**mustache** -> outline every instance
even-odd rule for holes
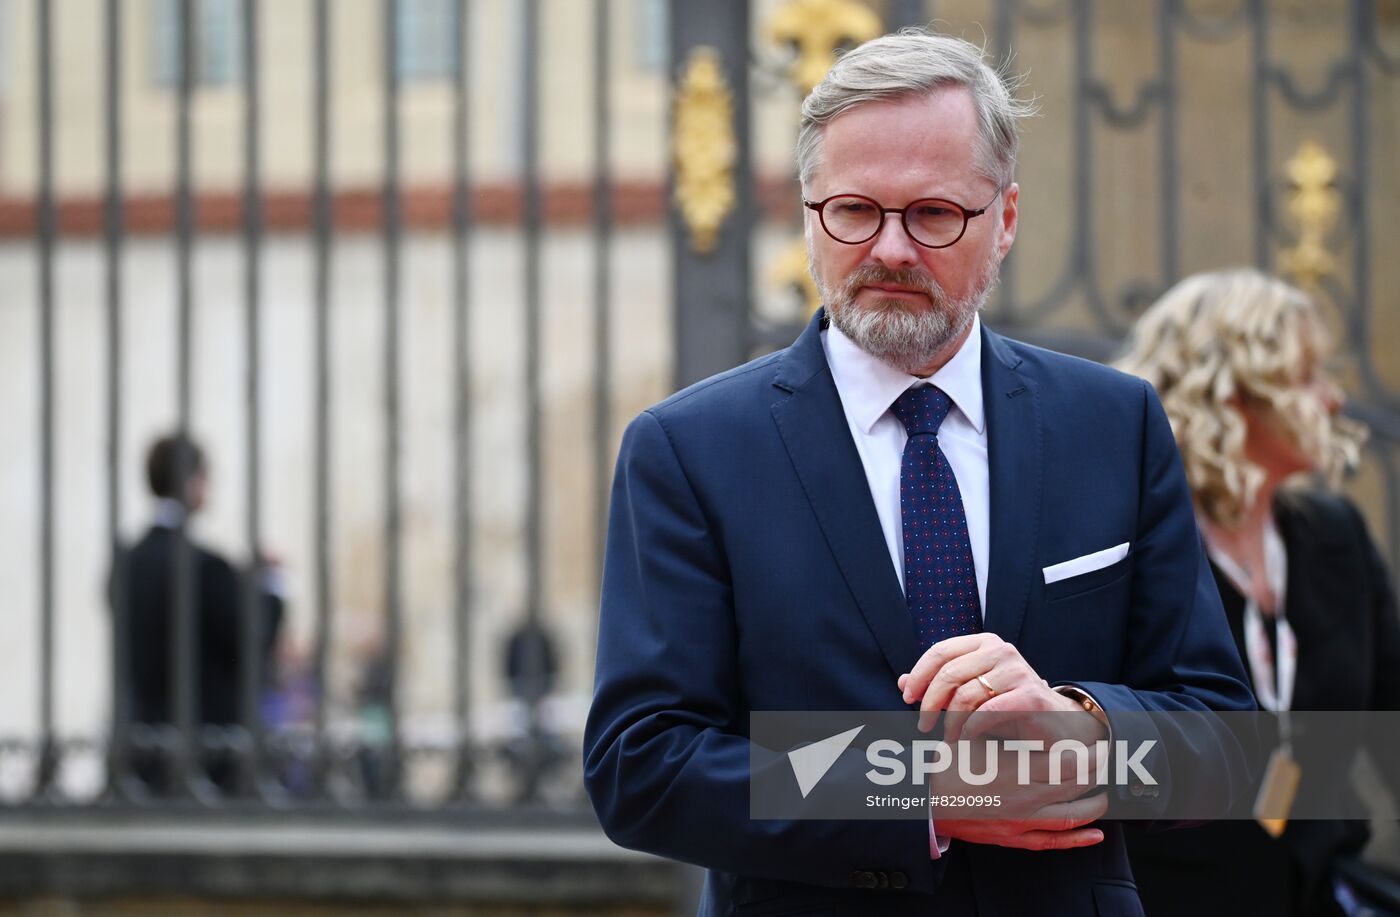
[[[847,277],[844,286],[848,295],[852,295],[863,286],[878,284],[904,287],[917,290],[936,300],[943,295],[943,290],[936,280],[926,272],[913,268],[890,269],[880,265],[870,264],[858,268]]]

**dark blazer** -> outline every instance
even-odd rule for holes
[[[174,529],[156,526],[121,557],[123,576],[113,581],[126,590],[125,605],[129,615],[130,645],[117,650],[126,653],[131,675],[130,696],[133,722],[153,724],[172,723],[173,707],[170,691],[172,622],[174,610],[173,574],[179,535]],[[196,580],[200,723],[226,725],[240,721],[242,579],[225,559],[199,546],[191,545],[191,568]],[[262,645],[259,649],[266,663],[277,634],[283,610],[281,599],[260,590]]]
[[[708,867],[702,914],[1026,914],[1141,914],[1118,825],[1105,823],[1105,843],[1073,851],[1038,853],[954,842],[945,857],[931,861],[926,821],[752,820],[749,816],[749,711],[757,710],[907,710],[895,682],[919,657],[916,635],[821,345],[820,312],[793,346],[691,387],[641,414],[625,432],[617,465],[606,550],[595,693],[585,733],[585,782],[604,830],[619,844]],[[983,329],[982,366],[989,446],[991,537],[985,625],[1012,643],[1048,681],[1079,683],[1110,711],[1248,709],[1253,705],[1203,554],[1179,457],[1165,416],[1147,384],[1101,366],[1010,341]],[[1108,568],[1046,586],[1041,568],[1130,541],[1130,556]],[[1163,796],[1134,800],[1150,818],[1173,792],[1220,794],[1217,784],[1165,786]],[[1207,752],[1218,776],[1236,763],[1223,746]],[[882,889],[856,888],[873,875]],[[1181,737],[1160,735],[1169,748]]]
[[[1276,501],[1275,513],[1288,558],[1285,614],[1297,637],[1298,653],[1293,710],[1400,710],[1400,620],[1393,583],[1357,509],[1344,498],[1319,492],[1290,493]],[[1200,916],[1248,912],[1275,915],[1336,913],[1328,872],[1336,857],[1360,851],[1369,837],[1365,823],[1356,821],[1292,821],[1277,842],[1252,821],[1240,820],[1163,833],[1131,831],[1130,855],[1149,914]],[[1305,793],[1316,793],[1320,783],[1330,792],[1354,798],[1349,772],[1300,760]],[[1393,741],[1369,743],[1365,734],[1352,735],[1352,754],[1367,746],[1392,792],[1400,793],[1400,760]],[[1215,575],[1239,653],[1244,656],[1243,615],[1245,599],[1219,569]]]

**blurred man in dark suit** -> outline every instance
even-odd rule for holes
[[[189,438],[176,435],[162,438],[151,447],[147,462],[148,484],[157,501],[153,524],[141,540],[119,558],[120,574],[114,581],[113,607],[118,614],[126,613],[125,638],[117,646],[128,680],[129,721],[157,728],[175,723],[176,706],[172,692],[172,648],[174,616],[179,608],[177,570],[181,550],[187,550],[196,648],[197,722],[203,726],[228,727],[242,722],[240,706],[243,641],[244,587],[241,574],[223,557],[193,542],[186,529],[192,516],[205,505],[208,488],[208,467],[203,451]],[[284,592],[280,567],[260,560],[257,589],[259,671],[265,673],[281,622]],[[155,793],[170,791],[170,777],[162,755],[140,750],[133,756],[133,772]],[[233,787],[234,769],[229,755],[216,753],[203,756],[207,777],[225,792]]]

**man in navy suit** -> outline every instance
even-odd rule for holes
[[[1202,549],[1169,424],[1148,385],[1106,368],[1011,341],[983,328],[978,315],[1018,229],[1018,187],[1012,179],[1019,118],[1027,113],[972,44],[907,32],[869,42],[845,55],[805,101],[798,150],[810,262],[825,304],[793,346],[693,386],[638,416],[625,433],[617,466],[606,554],[595,693],[585,739],[586,782],[602,826],[617,843],[708,867],[703,914],[1141,914],[1118,824],[1102,821],[1107,794],[1076,800],[1035,821],[943,819],[935,808],[929,821],[758,820],[749,818],[749,713],[758,710],[1065,710],[1095,739],[1125,728],[1131,712],[1241,710],[1253,707]],[[1160,786],[1114,789],[1146,819],[1161,813],[1171,795],[1218,791],[1175,770]],[[1238,757],[1226,744],[1186,748],[1202,773],[1229,774]],[[1181,752],[1185,737],[1161,734],[1164,749]]]

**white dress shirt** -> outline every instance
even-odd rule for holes
[[[900,482],[902,455],[908,436],[902,422],[888,409],[909,388],[932,383],[947,394],[953,403],[938,432],[938,443],[954,473],[962,499],[977,582],[979,605],[985,615],[990,529],[989,468],[981,373],[980,317],[975,315],[970,333],[955,355],[931,377],[921,378],[893,368],[862,350],[832,324],[822,334],[824,350],[848,424],[864,469],[895,572],[903,589],[905,584]]]
[[[894,369],[859,348],[832,324],[823,334],[824,351],[862,464],[890,555],[902,589],[905,585],[900,480],[903,450],[908,438],[905,427],[888,409],[906,389],[932,383],[948,395],[953,405],[938,431],[938,443],[954,473],[963,502],[982,613],[985,618],[990,542],[990,505],[988,451],[981,372],[980,316],[975,315],[969,335],[954,356],[932,376],[923,379]],[[948,850],[949,840],[937,836],[932,809],[930,813],[930,854],[935,860]]]
[[[894,369],[861,349],[832,324],[822,334],[824,351],[867,479],[892,563],[903,590],[905,585],[900,478],[903,451],[908,438],[904,424],[888,409],[907,389],[933,383],[948,395],[953,404],[938,431],[938,443],[953,471],[963,503],[977,583],[980,610],[985,614],[990,531],[989,467],[981,375],[980,317],[974,315],[973,325],[962,346],[945,365],[930,377],[922,378]],[[930,857],[937,860],[947,851],[950,839],[938,837],[931,806],[929,822]]]

